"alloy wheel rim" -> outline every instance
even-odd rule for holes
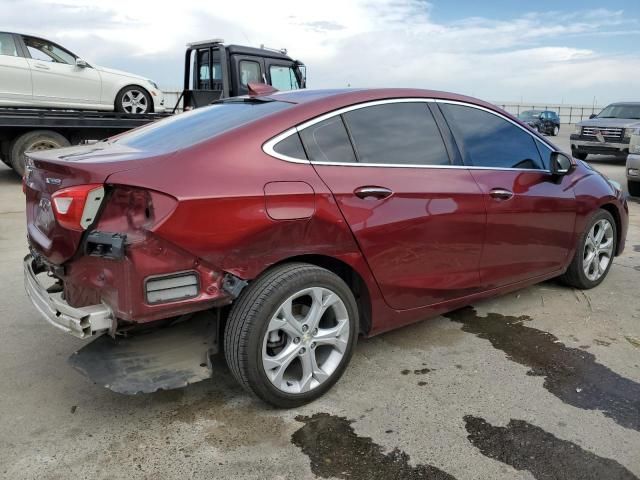
[[[277,308],[276,312],[270,320],[263,339],[262,362],[264,370],[271,383],[279,390],[286,393],[300,394],[313,390],[328,380],[333,374],[341,363],[347,350],[351,333],[348,312],[343,300],[332,290],[322,287],[311,287],[299,291],[290,296]]]
[[[145,113],[148,108],[147,99],[145,95],[141,91],[137,90],[129,90],[123,95],[122,102],[122,106],[126,113],[131,113],[136,114]]]
[[[613,254],[613,228],[608,219],[601,219],[594,224],[590,230],[585,242],[583,257],[583,270],[587,278],[591,281],[596,281],[602,277],[607,270]]]

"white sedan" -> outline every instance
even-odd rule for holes
[[[28,35],[4,32],[0,32],[0,107],[27,107],[102,110],[138,114],[164,111],[164,96],[153,81],[140,76],[90,64],[71,52],[48,40]]]

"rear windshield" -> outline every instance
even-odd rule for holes
[[[173,116],[132,131],[117,138],[113,141],[138,150],[143,150],[166,153],[186,148],[211,138],[229,130],[251,122],[270,114],[289,108],[293,104],[277,101],[266,102],[230,102],[213,105]]]

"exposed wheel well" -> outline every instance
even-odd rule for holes
[[[618,210],[614,204],[605,204],[600,207],[605,210],[612,215],[615,221],[616,225],[616,229],[618,233],[617,237],[617,241],[615,253],[618,256],[620,252],[621,238],[620,232],[621,228],[621,221]]]
[[[340,277],[349,287],[353,293],[357,303],[360,317],[359,322],[360,333],[366,335],[369,333],[371,326],[372,309],[371,304],[371,298],[366,284],[358,272],[349,265],[335,258],[322,255],[302,255],[285,259],[275,265],[292,262],[303,262],[311,264],[327,269]]]
[[[154,104],[153,97],[147,88],[137,84],[129,84],[122,87],[118,92],[114,100],[114,109],[117,110],[117,102],[119,97],[126,88],[134,87],[144,91],[148,96],[150,100],[149,110],[148,113],[154,113]]]

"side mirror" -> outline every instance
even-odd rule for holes
[[[589,119],[592,119],[597,117],[597,114],[593,113],[589,116]]]
[[[558,176],[562,176],[568,174],[571,170],[574,165],[573,160],[566,153],[556,151],[551,153],[550,159],[551,165],[550,164],[552,174]]]
[[[88,67],[88,66],[87,62],[80,58],[76,58],[75,65],[80,68],[84,68]]]

